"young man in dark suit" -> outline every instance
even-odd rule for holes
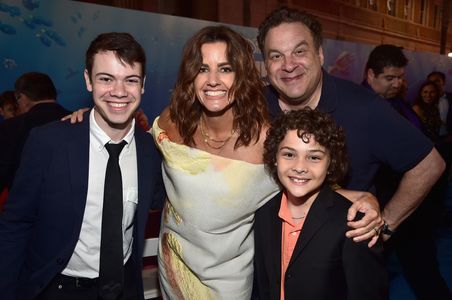
[[[98,36],[91,44],[86,54],[86,68],[84,74],[87,89],[93,94],[94,107],[84,121],[74,125],[62,122],[35,129],[30,135],[24,150],[22,161],[4,211],[0,218],[0,287],[4,299],[143,299],[143,290],[141,278],[141,263],[144,244],[144,230],[149,208],[159,206],[163,196],[161,188],[160,159],[151,136],[135,126],[134,113],[139,106],[144,88],[146,59],[144,49],[129,33],[106,33]],[[115,150],[119,157],[113,158]]]

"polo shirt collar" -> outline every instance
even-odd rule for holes
[[[279,105],[279,95],[275,88],[271,85],[269,83],[269,85],[265,87],[264,93],[267,100],[269,114],[272,119],[281,113],[281,109]]]
[[[291,226],[297,228],[301,228],[302,224],[304,223],[304,219],[303,218],[303,222],[298,223],[298,224],[293,221],[292,215],[288,207],[288,200],[285,192],[283,192],[281,197],[281,201],[280,208],[278,213],[278,217],[284,222],[289,224]]]
[[[322,70],[323,74],[322,75],[322,87],[320,99],[316,109],[323,112],[327,113],[331,113],[337,109],[338,103],[337,95],[340,93],[337,89],[337,86],[335,82],[335,78],[327,73],[323,68]]]

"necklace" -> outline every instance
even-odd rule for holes
[[[232,137],[234,135],[235,131],[235,130],[232,131],[230,136],[223,140],[218,140],[211,138],[207,132],[205,131],[204,131],[202,119],[201,117],[200,124],[200,131],[203,138],[204,143],[211,148],[214,149],[218,150],[223,148]],[[214,145],[213,143],[217,144],[218,145]]]
[[[313,202],[306,201],[305,203],[301,204],[301,207],[307,207],[307,210],[302,216],[298,217],[292,217],[293,220],[300,220],[305,218],[306,217],[309,210],[309,208],[312,203]]]

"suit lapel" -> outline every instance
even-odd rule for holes
[[[146,136],[148,134],[136,126],[134,136],[135,138],[137,162],[138,182],[138,204],[136,214],[136,228],[139,229],[144,228],[144,220],[146,220],[151,200],[151,189],[154,179],[152,176],[152,159],[150,150],[153,145],[149,141],[153,142]],[[142,232],[138,232],[139,236],[141,236]]]
[[[282,232],[282,222],[278,215],[280,207],[282,194],[280,191],[271,201],[270,199],[271,206],[268,211],[267,220],[269,220],[267,227],[268,236],[269,240],[269,250],[270,266],[273,270],[275,276],[270,278],[281,278],[281,274],[282,240],[281,236]]]
[[[328,193],[329,187],[324,187],[322,189],[317,197],[316,201],[314,201],[310,209],[307,217],[301,231],[300,235],[298,239],[289,264],[288,271],[294,261],[301,255],[303,251],[318,231],[329,218],[329,214],[328,210],[333,204],[330,191]]]
[[[71,141],[67,144],[68,160],[71,185],[71,199],[73,200],[74,212],[77,217],[77,220],[82,220],[85,208],[88,185],[89,169],[89,142],[90,138],[89,129],[89,114],[86,114],[82,123],[68,126],[73,126],[71,136]]]

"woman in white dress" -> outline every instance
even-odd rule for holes
[[[225,26],[205,27],[189,40],[185,48],[177,82],[171,98],[170,106],[155,120],[151,130],[156,142],[164,157],[163,174],[168,197],[163,213],[159,249],[159,270],[163,297],[170,299],[250,299],[253,280],[253,230],[254,212],[274,195],[279,189],[265,172],[262,159],[263,145],[268,124],[267,110],[260,76],[254,65],[252,46],[239,34]]]

